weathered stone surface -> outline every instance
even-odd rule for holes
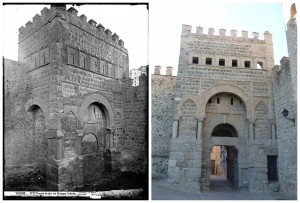
[[[92,184],[101,179],[105,170],[114,172],[126,168],[130,171],[146,172],[148,167],[148,143],[148,76],[141,76],[139,86],[133,87],[130,78],[126,77],[129,71],[128,52],[116,33],[111,36],[111,32],[97,27],[94,20],[86,21],[86,16],[77,17],[75,9],[66,10],[64,6],[53,6],[49,9],[43,9],[41,16],[34,17],[33,23],[29,23],[19,31],[19,55],[18,62],[5,59],[4,63],[5,75],[5,107],[4,148],[5,168],[10,166],[37,165],[46,173],[46,181],[49,189],[58,190],[72,190],[85,184]],[[124,150],[132,157],[124,162],[121,155]]]
[[[220,30],[220,35],[215,35],[212,27],[207,34],[203,34],[203,28],[197,27],[197,33],[191,33],[191,26],[183,25],[182,30],[178,72],[176,78],[160,74],[161,66],[155,66],[155,73],[152,77],[152,153],[153,159],[169,153],[168,174],[169,182],[186,189],[198,188],[202,190],[209,188],[211,171],[211,151],[214,146],[224,146],[222,154],[223,165],[219,163],[219,167],[226,167],[227,179],[237,188],[246,188],[252,191],[268,191],[277,190],[273,183],[287,183],[282,191],[292,191],[293,185],[298,181],[288,179],[296,176],[295,163],[296,145],[290,142],[296,133],[292,122],[288,121],[282,117],[281,113],[284,108],[289,108],[291,112],[296,112],[293,91],[295,87],[287,62],[279,72],[279,67],[272,73],[274,65],[272,38],[271,33],[264,32],[264,40],[259,39],[258,33],[253,33],[253,38],[248,38],[248,31],[242,31],[242,37],[237,37],[236,31],[232,31],[230,36],[226,36],[224,28]],[[159,132],[161,129],[173,135],[168,139],[157,139],[169,134]],[[287,171],[287,164],[293,163],[292,169],[294,172]],[[154,173],[161,171],[156,164]],[[160,150],[167,143],[169,147]],[[268,175],[272,169],[274,176]],[[286,156],[284,152],[293,152]],[[270,160],[275,157],[275,163]],[[291,118],[297,115],[292,113]],[[284,150],[283,143],[287,145]],[[281,138],[281,144],[277,143]],[[275,178],[278,172],[279,178]]]

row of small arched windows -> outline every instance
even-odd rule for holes
[[[238,67],[238,60],[233,59],[231,62],[231,66],[234,67]],[[205,65],[212,65],[212,58],[206,58],[205,61]],[[193,57],[192,59],[192,63],[195,64],[199,64],[199,57]],[[244,61],[244,67],[246,68],[250,68],[251,66],[251,62],[249,61]],[[221,66],[225,66],[225,59],[219,59],[219,64],[217,65]],[[263,67],[263,62],[257,62],[257,69],[262,69]]]

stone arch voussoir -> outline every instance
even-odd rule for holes
[[[37,98],[33,98],[29,100],[28,100],[25,105],[25,108],[27,112],[33,109],[31,108],[36,105],[37,106],[39,106],[42,110],[44,115],[45,121],[47,124],[49,120],[48,107],[48,105],[44,103],[41,99]]]
[[[221,84],[217,84],[209,88],[204,92],[200,95],[201,100],[199,99],[200,102],[198,103],[197,107],[197,115],[201,115],[204,114],[205,116],[205,111],[206,105],[208,101],[213,95],[224,92],[225,93],[229,93],[237,95],[243,102],[246,108],[246,116],[249,117],[253,117],[253,104],[251,96],[242,89],[239,87],[235,85],[224,83],[219,83]]]
[[[103,96],[99,94],[94,94],[87,96],[82,102],[79,109],[79,119],[82,124],[83,122],[84,115],[87,113],[88,106],[93,103],[97,103],[102,105],[105,107],[104,109],[106,117],[107,115],[108,125],[106,125],[110,128],[114,126],[114,112],[112,107],[109,101]]]

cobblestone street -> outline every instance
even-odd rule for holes
[[[168,184],[167,180],[152,180],[152,200],[295,200],[298,198],[280,193],[253,193],[248,191],[242,190],[238,191],[231,187],[229,184],[223,177],[211,176],[211,190],[209,191],[201,192],[182,190]]]

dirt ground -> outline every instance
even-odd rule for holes
[[[285,194],[269,192],[270,193],[257,193],[251,192],[244,190],[237,190],[233,189],[223,177],[213,176],[211,178],[211,186],[210,191],[201,192],[193,191],[181,190],[169,184],[166,179],[158,180],[152,180],[152,199],[155,200],[296,200],[297,197]]]

